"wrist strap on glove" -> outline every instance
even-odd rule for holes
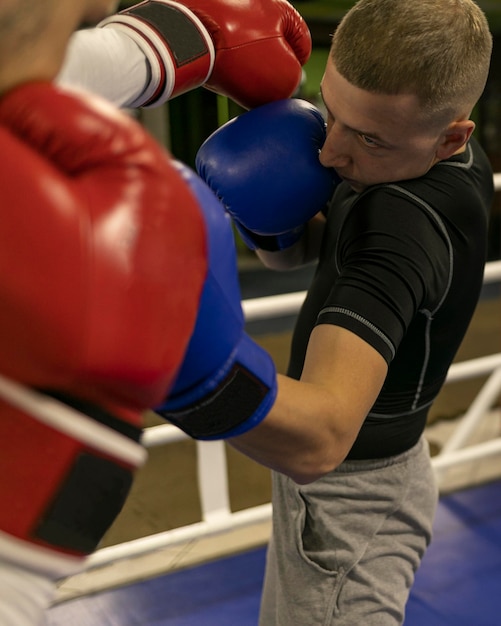
[[[249,249],[254,250],[258,249],[271,252],[275,252],[287,249],[296,243],[301,237],[305,231],[306,225],[301,225],[290,231],[275,235],[263,235],[255,233],[248,229],[235,219],[234,224],[242,239]]]
[[[126,425],[126,432],[118,432],[102,421],[103,413],[87,405],[87,415],[80,411],[84,404],[78,403],[78,409],[0,376],[0,437],[4,444],[0,461],[0,474],[4,477],[0,484],[0,550],[3,558],[32,570],[48,573],[56,577],[68,575],[78,568],[82,558],[93,551],[121,509],[132,482],[133,472],[146,460],[146,450],[138,443],[142,430]],[[109,416],[112,423],[116,418]]]
[[[123,31],[136,42],[147,58],[151,69],[151,76],[149,84],[139,99],[129,105],[133,108],[159,105],[176,96],[188,91],[205,83],[211,75],[215,58],[215,51],[211,36],[197,16],[183,5],[167,0],[150,0],[124,10],[102,21],[98,27],[112,27]]]

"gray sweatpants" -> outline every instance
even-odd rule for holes
[[[437,502],[437,491],[426,441],[422,439],[417,445],[403,454],[386,459],[363,461],[346,461],[333,472],[310,485],[300,486],[282,474],[273,474],[273,531],[268,553],[260,620],[260,626],[395,626],[403,623],[405,606],[416,571],[431,537],[432,524]]]

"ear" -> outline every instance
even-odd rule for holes
[[[463,148],[470,138],[475,128],[475,123],[471,120],[461,120],[452,122],[443,133],[440,140],[437,148],[436,155],[439,160],[443,160],[449,158]]]

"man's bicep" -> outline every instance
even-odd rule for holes
[[[312,331],[307,350],[301,381],[319,385],[329,389],[334,395],[338,408],[337,415],[341,417],[344,427],[353,432],[355,437],[365,418],[379,395],[389,367],[382,355],[367,342],[352,332],[342,327],[329,324],[320,324]]]

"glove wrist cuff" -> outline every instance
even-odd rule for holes
[[[154,2],[144,2],[116,14],[100,22],[99,27],[111,27],[121,31],[134,40],[147,58],[150,68],[150,80],[140,97],[129,106],[135,108],[140,107],[157,106],[178,95],[204,84],[212,74],[215,58],[215,48],[209,32],[197,16],[186,7],[170,0],[161,0]]]
[[[241,224],[235,221],[235,226],[245,244],[252,250],[263,250],[269,252],[275,252],[287,249],[294,245],[301,237],[305,231],[305,225],[299,226],[290,231],[275,235],[262,235],[251,231]]]
[[[234,351],[215,377],[212,377],[177,397],[171,396],[163,406],[155,409],[157,413],[181,429],[193,438],[203,440],[224,439],[240,435],[253,428],[265,418],[274,403],[277,391],[276,372],[272,358],[244,332]]]

